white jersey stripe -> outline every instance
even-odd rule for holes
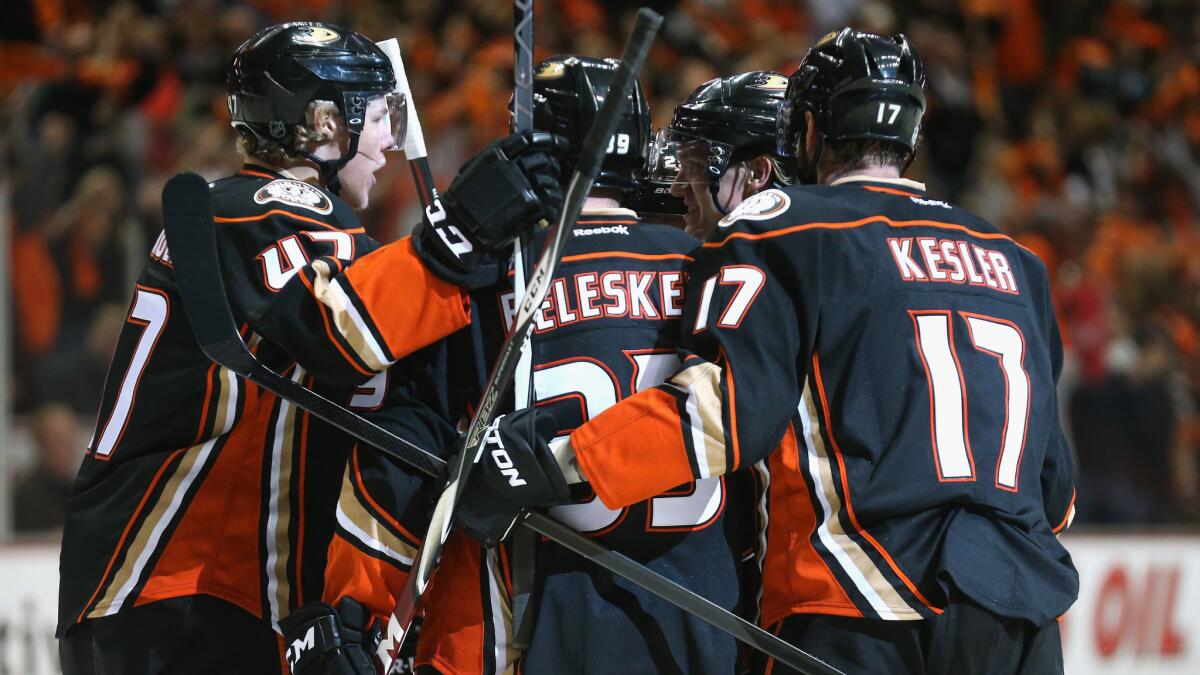
[[[832,465],[820,429],[810,384],[806,381],[798,409],[805,448],[805,457],[799,459],[816,486],[814,492],[820,505],[820,523],[817,528],[818,538],[831,553],[873,609],[885,620],[918,620],[924,618],[905,601],[888,579],[864,550],[848,533],[841,516],[841,498],[837,493]]]

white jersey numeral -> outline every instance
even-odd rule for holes
[[[1001,450],[996,467],[996,487],[1015,492],[1018,488],[1019,468],[1025,442],[1031,398],[1031,385],[1029,376],[1023,366],[1025,349],[1023,335],[1017,327],[1009,322],[989,317],[963,313],[976,349],[996,357],[1004,376],[1006,387],[1005,399],[1006,413],[1001,442]]]
[[[353,390],[348,407],[355,410],[364,411],[377,410],[383,405],[388,387],[388,371],[384,371],[375,375],[369,380]]]
[[[704,284],[694,327],[696,333],[707,329],[712,297],[718,284],[737,286],[733,294],[718,320],[717,325],[723,328],[737,328],[764,285],[766,278],[765,273],[757,267],[746,265],[732,265],[722,267],[719,273],[709,278]]]
[[[535,399],[540,403],[571,397],[579,399],[583,409],[584,420],[590,419],[618,401],[621,390],[614,374],[599,361],[580,357],[536,370],[534,374]],[[695,529],[708,523],[720,510],[723,500],[723,483],[718,476],[697,481],[687,494],[667,495],[653,498],[650,502],[647,530]],[[550,508],[550,515],[584,533],[600,533],[623,521],[626,509],[609,509],[596,496],[585,502]],[[635,392],[658,384],[679,368],[679,359],[674,353],[627,353],[635,366]]]
[[[296,235],[289,235],[276,242],[259,253],[257,257],[261,262],[264,282],[268,289],[277,292],[282,290],[286,283],[304,266],[309,262],[308,255]],[[343,231],[306,231],[298,233],[315,242],[326,242],[332,244],[334,257],[348,261],[354,258],[354,241],[352,235]]]
[[[948,311],[910,311],[914,322],[919,356],[925,368],[930,388],[932,439],[935,463],[939,480],[945,482],[976,480],[976,474],[968,427],[967,383],[954,346],[952,314]],[[1022,333],[1013,323],[1000,319],[960,311],[975,349],[996,358],[1005,379],[1004,413],[1005,419],[1000,439],[995,478],[996,488],[1014,492],[1018,490],[1020,462],[1025,443],[1031,394],[1030,376],[1024,368],[1025,345]]]
[[[96,458],[107,459],[119,443],[127,425],[135,400],[140,379],[161,334],[169,314],[169,302],[166,294],[161,291],[137,285],[133,304],[127,322],[143,326],[126,371],[122,378],[119,391],[108,419],[103,425],[99,424],[92,444]]]

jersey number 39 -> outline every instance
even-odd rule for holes
[[[586,421],[621,399],[621,387],[614,373],[599,360],[582,357],[548,364],[537,369],[534,376],[535,395],[540,404],[568,398],[581,399]],[[650,499],[645,527],[647,531],[677,531],[701,529],[712,523],[720,513],[723,503],[723,484],[720,476],[698,480],[687,490]],[[628,509],[611,510],[594,496],[590,501],[550,508],[552,516],[582,532],[600,534],[623,522]],[[634,364],[634,391],[657,385],[678,368],[680,362],[674,353],[661,353],[630,351],[625,354]]]

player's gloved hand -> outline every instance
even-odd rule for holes
[[[505,274],[508,257],[505,245],[540,221],[556,222],[563,203],[559,158],[569,145],[564,138],[550,133],[526,131],[513,134],[490,145],[462,166],[459,173],[444,194],[427,209],[413,239],[417,251],[427,266],[443,279],[470,289],[480,288],[497,282]]]
[[[477,471],[469,477],[467,486],[454,512],[454,523],[487,547],[494,547],[508,537],[513,527],[526,513],[527,509],[507,501],[503,496],[492,488],[487,480],[480,476]]]
[[[564,503],[570,499],[568,484],[548,444],[556,432],[557,424],[552,415],[533,408],[519,411],[497,418],[485,432],[477,465],[459,503],[455,519],[466,531],[488,545],[493,545],[505,537],[513,524],[527,507]]]
[[[378,620],[368,627],[369,613],[361,604],[349,597],[343,597],[336,607],[320,602],[305,604],[279,621],[285,640],[286,656],[292,675],[377,675],[372,657],[382,637],[382,629]]]

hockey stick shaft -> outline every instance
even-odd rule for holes
[[[533,130],[533,82],[534,0],[514,0],[513,8],[514,28],[513,38],[514,58],[513,126],[516,131]],[[527,644],[534,614],[530,609],[533,585],[535,581],[536,535],[528,530],[515,531],[510,541],[511,610],[513,631],[512,644],[514,648],[523,650]],[[523,341],[513,381],[513,410],[525,409],[533,404],[533,340],[530,334]],[[528,273],[530,234],[524,231],[514,242],[513,261],[513,280],[514,304],[520,304]]]
[[[222,279],[207,183],[196,174],[182,174],[171,179],[164,190],[164,220],[176,278],[194,334],[201,349],[213,361],[269,391],[431,477],[444,475],[445,461],[260,364],[246,346],[235,324]],[[606,549],[602,545],[537,511],[518,525],[528,527],[637,585],[787,664],[804,672],[832,675],[838,673],[805,653],[737,617],[623,555]],[[394,616],[389,622],[389,632],[399,623]]]
[[[402,147],[409,164],[418,197],[423,209],[429,209],[438,195],[428,160],[428,155],[419,118],[404,66],[398,41],[393,38],[376,43],[389,59],[392,64],[397,83],[397,90],[403,93],[407,100],[406,110],[407,115],[405,139],[396,139]]]
[[[513,8],[514,14],[514,67],[513,126],[515,131],[525,131],[533,128],[533,54],[534,0],[515,0]],[[532,347],[530,339],[522,340],[520,357],[514,377],[514,409],[526,408],[530,404],[532,387]],[[529,273],[527,251],[529,234],[523,233],[514,241],[513,258],[513,278],[514,304],[520,304]]]
[[[509,385],[518,364],[522,345],[537,310],[545,298],[552,275],[561,257],[566,241],[588,195],[626,102],[626,95],[643,63],[662,20],[661,16],[647,9],[642,9],[626,44],[621,61],[604,101],[580,149],[580,158],[568,186],[560,218],[531,274],[514,318],[513,329],[502,345],[458,453],[451,461],[447,484],[434,508],[429,526],[393,615],[401,620],[394,649],[398,650],[416,613],[418,602],[428,585],[451,527],[453,512],[478,454],[485,431],[495,417],[502,394]],[[384,644],[380,653],[392,645]]]

